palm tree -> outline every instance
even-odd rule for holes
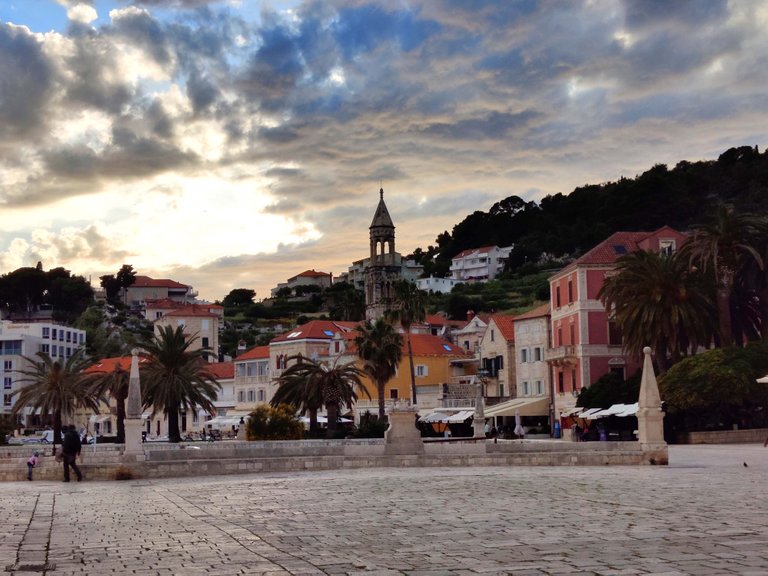
[[[351,409],[358,397],[357,392],[358,388],[368,395],[367,390],[362,386],[361,379],[363,372],[352,363],[328,365],[322,362],[293,355],[289,360],[298,360],[281,373],[277,381],[279,388],[272,401],[273,406],[286,401],[301,409],[310,411],[310,419],[314,411],[315,421],[318,409],[324,405],[327,411],[328,429],[328,437],[334,436],[341,405]]]
[[[358,356],[364,363],[364,371],[371,377],[377,388],[379,419],[383,421],[385,414],[385,384],[396,375],[397,369],[402,357],[402,337],[385,318],[379,318],[374,322],[361,325],[359,329],[359,334],[355,340]]]
[[[13,393],[17,398],[12,412],[14,419],[26,407],[39,410],[41,414],[51,414],[54,420],[53,447],[55,454],[55,447],[61,436],[63,420],[71,417],[78,408],[98,412],[99,404],[106,401],[94,390],[92,384],[83,372],[89,363],[84,357],[81,349],[64,361],[51,359],[48,354],[41,352],[36,353],[38,359],[24,357],[31,367],[19,371],[23,376],[18,382],[27,384]]]
[[[756,265],[763,269],[763,259],[753,245],[759,229],[758,223],[752,215],[736,213],[730,206],[722,205],[717,209],[713,221],[695,229],[692,236],[680,250],[688,259],[690,265],[697,265],[713,274],[716,290],[716,299],[719,324],[719,336],[724,346],[733,344],[734,339],[731,308],[736,274],[743,267],[745,260],[753,260]]]
[[[90,371],[90,379],[96,393],[100,396],[107,395],[116,401],[116,443],[125,443],[125,425],[126,411],[125,402],[127,398],[130,372],[122,367],[118,361],[112,371],[104,372]]]
[[[427,293],[421,290],[413,283],[406,280],[400,280],[394,284],[394,295],[388,315],[393,321],[399,322],[406,334],[407,350],[408,354],[411,386],[411,397],[413,405],[417,404],[417,398],[415,380],[415,375],[411,342],[411,328],[414,323],[424,321],[426,315]]]
[[[211,352],[208,348],[190,349],[191,344],[198,338],[194,337],[187,339],[180,325],[175,329],[170,326],[165,326],[160,328],[158,333],[140,345],[147,359],[141,370],[141,376],[143,403],[145,407],[153,407],[153,415],[158,411],[163,411],[168,419],[168,432],[169,442],[180,442],[179,421],[179,411],[201,408],[211,413],[215,410],[213,404],[221,387],[207,367],[205,356]]]
[[[674,254],[670,255],[647,251],[637,251],[621,257],[617,262],[616,275],[607,277],[598,295],[622,333],[624,350],[632,356],[640,357],[644,346],[651,346],[655,351],[660,371],[665,371],[670,365],[700,346],[710,344],[715,326],[716,311],[712,299],[700,273],[689,271],[686,259]]]
[[[270,403],[274,407],[284,404],[289,404],[299,409],[302,415],[309,414],[310,425],[309,430],[312,436],[316,435],[318,420],[317,421],[318,412],[323,406],[323,400],[321,388],[315,385],[308,379],[296,376],[294,372],[302,373],[297,368],[290,374],[288,378],[284,378],[287,370],[276,381],[279,386]],[[304,358],[301,354],[286,358],[286,363],[294,361],[298,364],[302,363]]]

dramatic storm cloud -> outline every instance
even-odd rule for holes
[[[768,9],[763,1],[676,0],[604,0],[575,2],[426,0],[410,2],[327,0],[256,2],[241,0],[53,0],[34,3],[11,0],[0,8],[0,274],[42,260],[45,267],[62,266],[94,278],[130,263],[140,272],[194,284],[204,298],[216,299],[237,287],[255,288],[261,298],[277,283],[309,267],[338,274],[367,253],[367,231],[381,185],[397,228],[397,248],[404,253],[428,244],[467,214],[513,194],[531,201],[587,183],[632,176],[654,164],[713,158],[730,146],[766,145]]]

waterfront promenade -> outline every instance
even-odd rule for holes
[[[376,575],[521,574],[617,575],[640,574],[768,574],[768,490],[768,449],[751,445],[671,446],[669,466],[388,468],[130,481],[38,482],[5,482],[0,487],[0,568],[18,574],[185,574],[271,574],[355,574]]]

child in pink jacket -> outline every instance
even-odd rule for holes
[[[39,451],[34,451],[32,455],[27,462],[28,470],[27,480],[32,481],[32,475],[33,469],[37,464],[39,460]]]

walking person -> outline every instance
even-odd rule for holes
[[[32,455],[27,462],[28,469],[27,480],[32,481],[33,470],[39,462],[39,451],[34,451]]]
[[[80,456],[82,444],[78,433],[73,425],[70,425],[64,437],[62,446],[64,475],[64,482],[70,482],[70,467],[74,470],[78,481],[82,481],[82,474],[76,463],[76,459]]]

